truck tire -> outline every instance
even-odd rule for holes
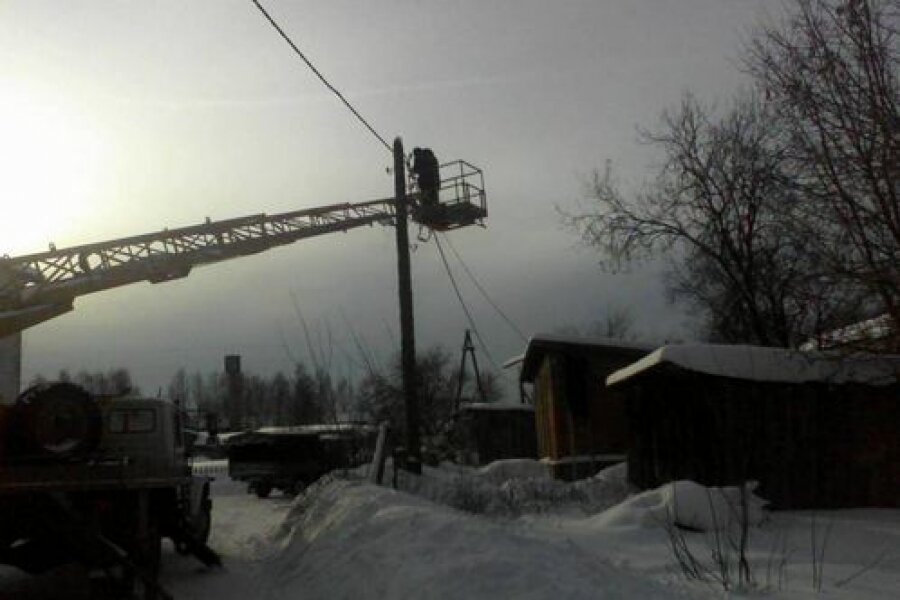
[[[273,487],[270,483],[266,482],[257,482],[254,486],[254,492],[258,498],[263,499],[268,498],[272,491]]]
[[[201,505],[200,511],[195,522],[195,536],[200,543],[206,544],[210,536],[212,521],[212,502],[208,494],[208,490],[205,490],[204,496]]]
[[[14,447],[10,449],[15,453],[47,459],[69,459],[83,456],[96,448],[102,431],[102,419],[99,407],[91,394],[77,385],[63,382],[33,386],[21,394],[16,401],[15,412]]]

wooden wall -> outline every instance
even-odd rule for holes
[[[580,466],[562,467],[554,470],[558,476],[568,479],[587,476],[609,463],[609,455],[624,455],[628,443],[627,424],[623,397],[620,391],[606,388],[604,384],[607,375],[635,360],[634,356],[604,356],[596,353],[567,351],[547,353],[535,379],[535,418],[539,457],[552,461],[581,460]]]
[[[676,479],[691,479],[707,485],[731,485],[748,480],[760,481],[758,493],[779,508],[900,507],[900,386],[876,387],[857,385],[797,384],[758,383],[694,374],[656,375],[627,385],[627,413],[632,435],[628,454],[629,478],[641,488],[651,488]]]

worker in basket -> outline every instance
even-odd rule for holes
[[[437,206],[439,199],[440,179],[439,164],[437,159],[431,149],[425,148],[423,149],[418,147],[413,149],[413,157],[412,172],[416,177],[420,193],[421,202],[423,206]]]

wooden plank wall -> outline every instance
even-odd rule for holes
[[[630,479],[641,488],[651,488],[676,479],[692,479],[707,485],[731,485],[747,480],[760,480],[759,494],[779,508],[833,508],[863,506],[900,507],[900,386],[884,387],[814,384],[793,385],[751,382],[696,375],[646,377],[628,390],[628,415],[632,436],[628,455]]]

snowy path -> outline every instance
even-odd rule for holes
[[[191,558],[179,556],[168,542],[164,547],[161,582],[178,600],[201,600],[205,599],[228,600],[261,597],[262,568],[276,550],[270,536],[283,520],[289,508],[291,499],[276,494],[263,501],[246,492],[246,484],[232,482],[226,477],[217,477],[212,489],[214,506],[213,527],[209,545],[223,556],[224,569],[207,569]]]

